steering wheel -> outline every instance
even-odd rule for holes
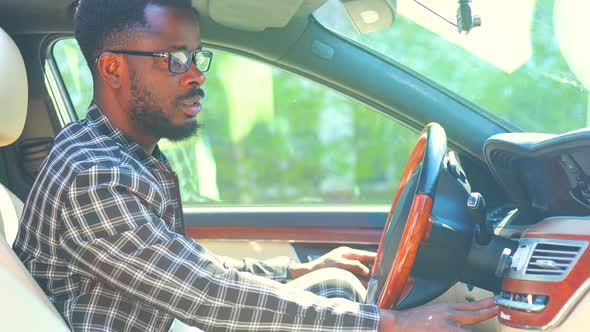
[[[368,289],[366,302],[374,304],[385,309],[391,309],[400,301],[411,286],[408,282],[413,265],[422,242],[428,238],[432,226],[431,213],[437,184],[447,149],[447,142],[445,130],[438,123],[430,123],[423,129],[417,142],[411,153],[392,204],[380,242]]]

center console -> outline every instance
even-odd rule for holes
[[[590,269],[590,217],[554,217],[545,220],[529,228],[522,236],[510,262],[506,266],[501,293],[495,298],[500,307],[499,318],[503,331],[537,330],[564,331],[590,331]]]

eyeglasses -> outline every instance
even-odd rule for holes
[[[168,63],[168,69],[170,73],[181,74],[188,71],[192,61],[200,72],[207,72],[210,68],[213,56],[212,52],[200,50],[165,52],[148,52],[138,51],[116,50],[108,50],[107,52],[118,54],[122,54],[140,56],[145,56],[165,58]],[[100,56],[96,60],[97,63]]]

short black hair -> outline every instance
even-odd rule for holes
[[[94,76],[94,62],[100,51],[102,51],[105,45],[116,42],[123,43],[129,38],[129,34],[147,27],[147,22],[144,14],[146,6],[152,4],[169,7],[192,9],[191,0],[80,0],[75,14],[74,21],[75,37],[86,60]]]

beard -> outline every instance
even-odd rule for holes
[[[177,125],[173,124],[169,117],[164,111],[157,97],[133,78],[131,88],[131,98],[129,102],[131,119],[135,127],[143,133],[160,138],[165,138],[171,141],[176,142],[188,139],[196,135],[197,131],[201,127],[195,119],[181,125]],[[178,99],[193,97],[197,95],[204,97],[204,93],[202,89],[198,88],[194,88],[186,95]],[[178,102],[170,105],[173,108],[178,108]]]

